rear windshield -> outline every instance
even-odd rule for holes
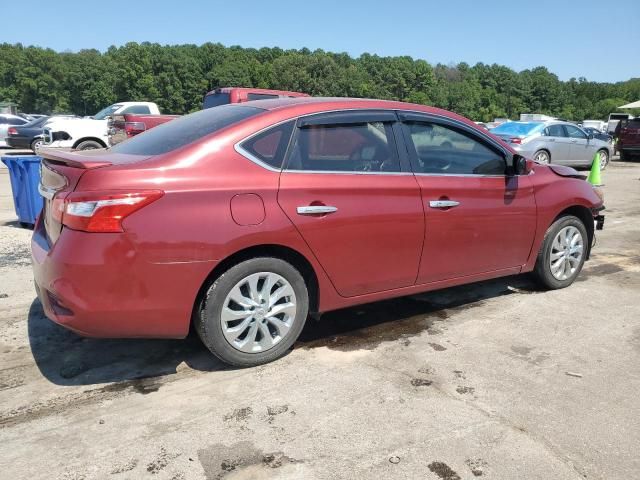
[[[263,112],[265,110],[255,107],[232,105],[226,105],[217,108],[204,110],[190,114],[155,127],[124,142],[118,144],[111,148],[112,152],[125,154],[149,156],[162,154],[180,148],[217,131]]]
[[[543,129],[544,124],[539,122],[506,122],[490,130],[492,134],[501,135],[527,136]]]
[[[230,93],[219,92],[221,93],[211,93],[206,95],[204,99],[203,105],[203,109],[215,107],[231,103],[230,102]]]

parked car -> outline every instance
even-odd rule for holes
[[[149,114],[159,114],[160,112],[156,104],[151,102],[119,102],[103,109],[92,117],[57,119],[46,125],[43,132],[45,145],[50,148],[62,148],[84,150],[105,148],[108,144],[108,121],[112,116],[126,113]]]
[[[599,131],[599,133],[606,133],[607,122],[606,122],[599,120],[584,120],[580,126],[584,129],[591,128],[595,130]]]
[[[122,114],[120,115],[114,115],[112,119],[108,122],[108,143],[112,146],[145,131],[172,120],[181,117],[178,115],[160,115]]]
[[[29,123],[25,119],[16,115],[8,114],[0,114],[0,147],[7,147],[6,137],[8,136],[8,128],[15,126],[20,126]]]
[[[617,148],[620,152],[620,159],[624,161],[631,160],[632,156],[640,155],[640,118],[633,118],[623,123],[620,132],[617,145]]]
[[[69,152],[44,149],[40,190],[45,198],[45,206],[34,230],[31,245],[35,283],[47,317],[79,334],[100,337],[186,337],[192,324],[207,347],[223,361],[247,367],[271,361],[287,353],[300,333],[310,312],[323,312],[359,304],[503,276],[533,271],[545,288],[564,288],[574,281],[589,256],[594,236],[594,220],[601,229],[603,200],[581,174],[568,167],[536,164],[461,116],[439,109],[405,103],[373,100],[302,98],[259,101],[208,109],[173,120],[104,151]]]
[[[203,109],[209,108],[232,103],[239,103],[256,100],[260,100],[282,98],[287,98],[308,97],[308,94],[297,92],[252,88],[232,87],[222,87],[211,91],[206,94],[203,101]]]
[[[587,127],[583,126],[582,128],[588,135],[592,135],[596,139],[604,141],[612,145],[613,145],[613,138],[611,135],[604,133],[600,130],[596,128],[592,127]]]
[[[37,147],[43,142],[43,128],[49,117],[44,116],[36,119],[21,126],[9,127],[7,133],[6,142],[8,146],[13,148],[30,149],[35,152]]]
[[[608,120],[606,129],[606,133],[608,133],[615,136],[615,133],[620,122],[625,122],[635,117],[628,113],[610,113]]]
[[[489,131],[509,144],[516,152],[539,163],[551,163],[579,167],[591,167],[594,155],[598,154],[601,169],[606,168],[613,153],[612,144],[595,138],[574,124],[569,122],[553,120],[542,122],[507,122]]]

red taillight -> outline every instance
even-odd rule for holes
[[[18,132],[16,128],[14,127],[10,127],[7,132],[9,136],[10,135],[18,135]]]
[[[522,144],[522,140],[521,138],[513,137],[515,138],[510,138],[510,143],[517,144]]]
[[[131,137],[143,132],[146,130],[146,125],[142,122],[125,122],[125,132],[128,137]]]
[[[57,195],[52,202],[52,214],[55,218],[59,214],[63,225],[71,229],[89,232],[112,233],[123,232],[122,221],[129,215],[163,196],[164,192],[157,190],[147,190],[131,192],[112,191],[106,192],[75,192],[59,199]]]

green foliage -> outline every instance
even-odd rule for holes
[[[254,49],[210,43],[202,45],[162,45],[145,42],[109,48],[106,52],[87,50],[71,53],[7,43],[0,44],[0,101],[15,101],[24,112],[93,114],[111,103],[128,100],[155,101],[166,113],[186,113],[200,109],[203,96],[207,91],[219,86],[239,86],[300,91],[319,96],[366,97],[398,100],[442,107],[478,121],[489,121],[496,117],[517,118],[520,113],[542,113],[575,120],[604,119],[620,105],[640,99],[640,77],[616,84],[591,82],[583,78],[561,81],[544,67],[517,72],[505,66],[479,64],[435,65],[406,56],[389,57],[367,54],[354,58],[345,53],[273,48]]]

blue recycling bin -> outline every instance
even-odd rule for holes
[[[42,209],[43,205],[43,199],[38,190],[38,186],[40,179],[40,169],[41,157],[33,155],[25,156],[11,156],[7,155],[1,157],[2,162],[8,167],[13,196],[15,211],[20,223],[24,226],[30,226],[35,224],[36,218]]]

